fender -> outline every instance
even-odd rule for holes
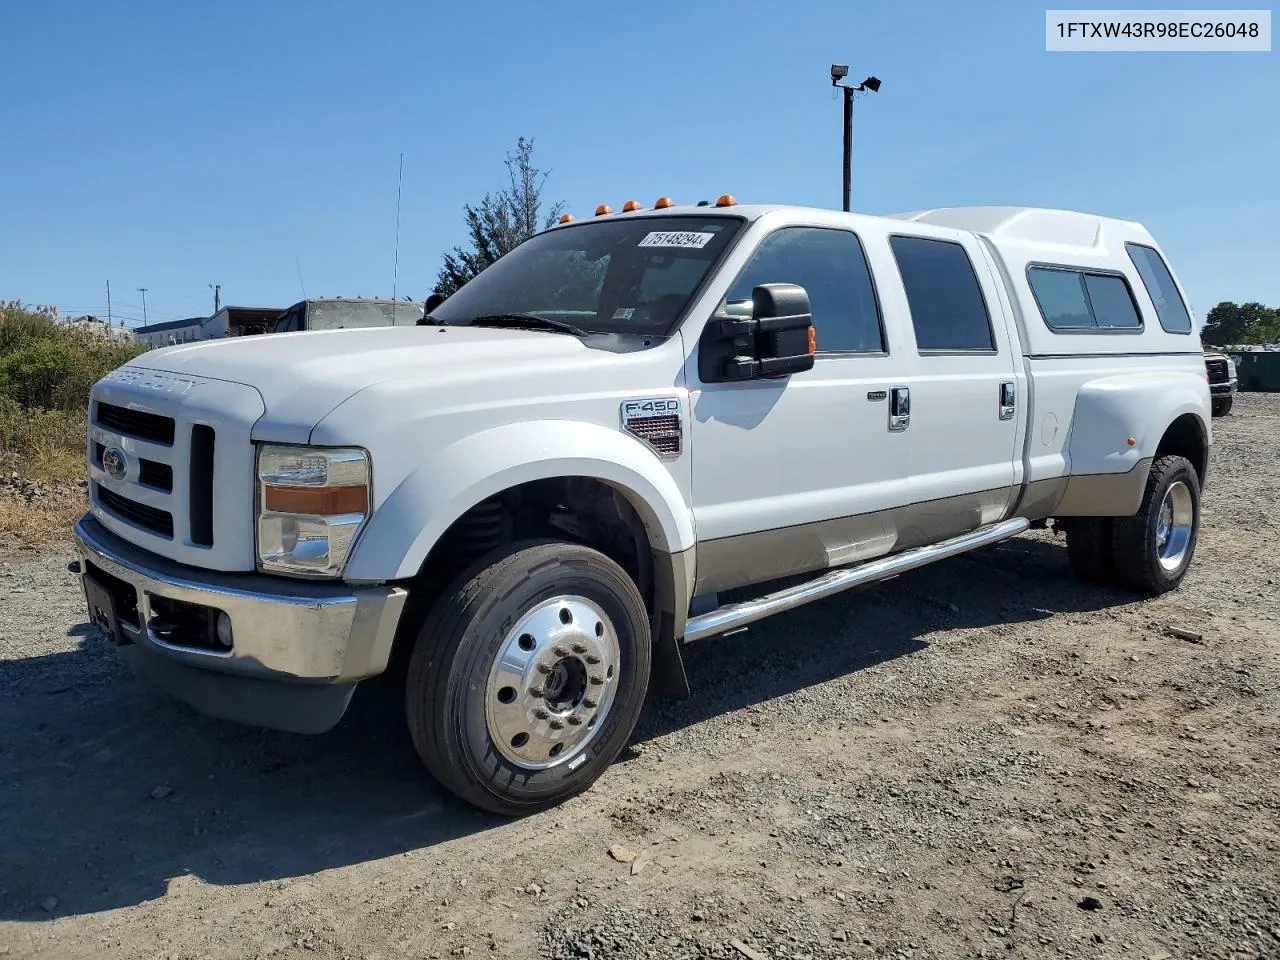
[[[1054,512],[1061,516],[1125,516],[1134,514],[1140,506],[1150,465],[1168,428],[1182,415],[1191,414],[1200,422],[1207,444],[1211,443],[1210,398],[1206,379],[1190,372],[1152,371],[1105,377],[1084,383],[1077,396],[1067,445],[1069,478],[1061,501]]]
[[[381,503],[361,536],[344,577],[351,581],[384,581],[408,578],[416,574],[433,545],[456,519],[477,503],[504,490],[530,481],[567,476],[592,477],[616,487],[638,511],[653,549],[674,554],[693,548],[695,541],[691,512],[674,479],[660,460],[638,440],[596,424],[561,420],[538,420],[501,425],[468,436],[430,454]]]

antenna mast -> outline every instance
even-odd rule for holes
[[[392,301],[396,302],[398,279],[398,259],[400,216],[402,180],[403,176],[403,151],[399,157],[399,166],[396,207],[395,234],[395,256],[393,274],[393,290]]]

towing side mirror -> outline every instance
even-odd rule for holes
[[[699,375],[703,382],[724,382],[781,377],[811,369],[814,364],[815,341],[809,297],[804,288],[796,284],[775,283],[755,286],[750,301],[728,301],[706,325],[700,347]]]

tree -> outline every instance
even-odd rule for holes
[[[1233,302],[1226,301],[1218,304],[1209,311],[1201,336],[1205,343],[1218,346],[1237,344],[1269,343],[1280,339],[1280,311],[1256,302],[1239,305]]]
[[[509,181],[508,186],[495,193],[487,193],[477,206],[464,206],[470,248],[455,247],[452,253],[446,254],[433,291],[447,297],[492,263],[542,229],[552,225],[565,207],[562,201],[553,203],[543,215],[543,189],[550,172],[534,166],[532,160],[534,140],[518,137],[515,153],[507,153],[505,160]]]

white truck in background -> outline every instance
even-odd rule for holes
[[[338,723],[359,680],[402,673],[409,728],[423,762],[444,785],[472,804],[509,815],[542,809],[588,788],[629,740],[647,692],[686,697],[682,645],[1050,523],[1065,530],[1070,563],[1082,577],[1155,595],[1178,586],[1193,558],[1211,442],[1210,397],[1199,338],[1185,297],[1154,239],[1140,224],[1061,210],[956,207],[885,218],[785,206],[741,206],[726,194],[713,206],[657,205],[565,221],[523,243],[410,327],[336,330],[178,346],[146,353],[105,377],[91,391],[88,451],[91,508],[75,527],[89,615],[146,677],[201,710],[228,719],[316,734]],[[753,600],[721,605],[721,592],[756,585]],[[771,581],[806,575],[785,589]]]

